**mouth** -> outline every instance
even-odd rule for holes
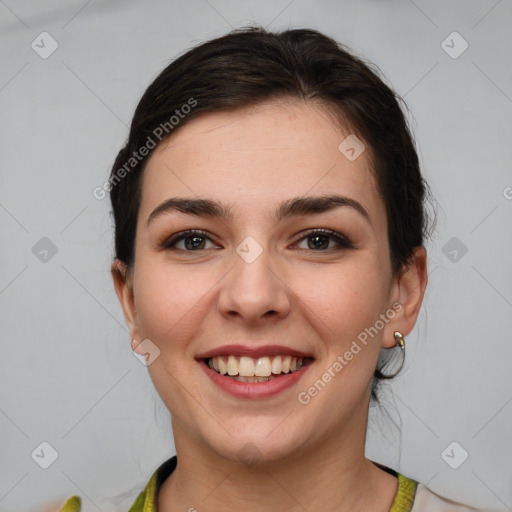
[[[304,366],[309,366],[315,360],[311,357],[302,357],[283,354],[254,358],[247,356],[226,355],[204,358],[204,361],[207,366],[218,374],[229,378],[236,381],[248,383],[258,383],[267,382],[301,370]]]
[[[315,359],[304,354],[293,354],[280,353],[275,350],[271,350],[271,354],[266,355],[260,349],[256,355],[253,350],[245,351],[247,355],[220,353],[217,349],[214,353],[204,354],[196,360],[204,372],[217,389],[233,397],[240,399],[269,399],[278,395],[291,388],[302,379],[311,367]],[[238,347],[237,352],[244,351]]]

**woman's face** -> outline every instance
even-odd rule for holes
[[[151,354],[148,368],[157,391],[172,415],[176,445],[189,443],[231,460],[255,456],[274,461],[310,449],[350,432],[364,432],[372,377],[382,347],[394,347],[393,330],[411,331],[418,309],[402,307],[411,296],[391,274],[385,207],[370,170],[368,150],[354,159],[360,149],[351,137],[338,149],[350,132],[338,127],[319,105],[295,101],[269,103],[230,113],[209,114],[191,121],[155,150],[146,164],[138,219],[133,277],[128,286],[116,284],[133,339]],[[189,208],[182,206],[154,211],[170,199],[190,199]],[[295,357],[303,356],[303,368],[285,376],[287,355],[292,366]],[[265,382],[241,382],[235,376],[261,374]],[[188,229],[205,232],[172,241],[170,237]],[[209,212],[192,202],[207,199],[218,211]],[[219,370],[209,368],[206,358],[213,350],[221,358],[212,358]],[[329,202],[319,200],[326,195],[347,198]],[[334,231],[333,236],[317,230]],[[222,370],[236,375],[221,375]]]

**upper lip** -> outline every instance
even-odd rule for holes
[[[311,354],[289,347],[278,345],[266,345],[257,347],[233,344],[231,345],[226,345],[208,350],[208,351],[196,355],[196,359],[203,359],[226,355],[245,356],[256,358],[267,356],[284,354],[303,358],[307,357],[314,358]]]

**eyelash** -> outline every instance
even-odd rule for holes
[[[178,242],[193,236],[205,238],[213,242],[207,232],[200,230],[191,229],[177,233],[157,244],[162,249],[192,253],[206,250],[208,249],[200,249],[196,251],[191,250],[177,249],[174,245]],[[321,228],[308,231],[295,243],[300,242],[308,238],[319,235],[325,237],[335,240],[342,249],[351,249],[355,247],[349,238],[335,231],[327,229]],[[308,249],[299,249],[303,250],[322,253],[332,251],[329,249],[316,251]]]

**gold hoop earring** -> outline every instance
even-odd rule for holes
[[[384,376],[385,379],[389,379],[394,377],[400,372],[403,367],[405,360],[405,340],[403,334],[399,331],[395,331],[393,335],[397,344],[396,346],[399,346],[402,354],[402,360],[400,365],[398,369],[393,374]]]

